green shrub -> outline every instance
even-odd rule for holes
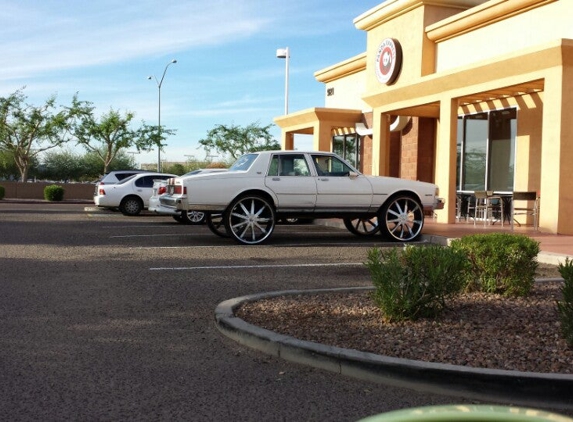
[[[567,258],[565,264],[559,264],[559,271],[564,280],[564,283],[561,289],[561,292],[563,296],[563,300],[557,302],[557,308],[561,324],[561,330],[564,337],[569,346],[573,348],[573,261]]]
[[[467,289],[481,291],[489,293],[497,293],[509,296],[527,296],[533,286],[536,269],[538,264],[536,258],[539,252],[539,243],[527,236],[503,233],[493,233],[491,234],[479,234],[467,236],[453,241],[450,245],[457,250],[461,250],[467,255],[472,267],[467,280]]]
[[[44,198],[49,201],[62,201],[64,196],[65,191],[63,187],[58,185],[49,185],[44,188]]]
[[[2,200],[4,198],[5,194],[5,188],[2,186],[0,186],[0,200]]]
[[[460,292],[464,286],[465,274],[469,264],[464,254],[451,248],[438,246],[418,247],[407,246],[401,253],[396,247],[386,250],[373,249],[369,251],[366,265],[370,271],[375,288],[373,299],[388,321],[413,320],[424,317],[436,317],[446,307],[446,299],[450,296]]]

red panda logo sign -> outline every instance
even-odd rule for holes
[[[390,85],[395,82],[400,72],[402,63],[402,52],[401,47],[398,41],[392,38],[384,39],[378,48],[376,56],[376,75],[379,82],[388,85]]]

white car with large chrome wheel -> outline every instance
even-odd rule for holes
[[[438,197],[438,187],[431,183],[387,177],[363,175],[336,154],[324,152],[274,151],[261,151],[243,155],[227,172],[171,179],[166,194],[159,198],[161,206],[182,211],[199,211],[206,214],[207,224],[214,234],[224,237],[230,237],[242,244],[260,244],[270,237],[278,220],[289,218],[341,218],[349,231],[356,235],[369,236],[380,233],[393,240],[403,242],[416,240],[421,234],[424,223],[424,216],[444,207],[443,200]]]

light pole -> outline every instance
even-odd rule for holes
[[[154,75],[147,78],[150,80],[154,78],[157,84],[158,90],[158,136],[159,142],[161,139],[161,89],[164,78],[167,70],[170,65],[177,63],[177,59],[173,59],[172,61],[167,64],[162,75],[161,79],[159,81]],[[161,148],[159,145],[158,148],[157,172],[161,172]]]
[[[276,54],[276,58],[282,58],[286,59],[285,62],[285,97],[284,114],[287,115],[288,113],[288,96],[289,74],[289,62],[290,54],[289,47],[279,49],[277,49]]]

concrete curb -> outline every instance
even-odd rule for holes
[[[339,348],[301,340],[254,326],[235,316],[234,312],[242,303],[285,295],[312,294],[373,290],[369,287],[353,288],[279,291],[245,296],[228,300],[219,304],[215,311],[215,323],[221,333],[243,345],[289,361],[322,369],[359,379],[422,391],[485,401],[557,409],[573,409],[573,375],[538,373],[474,368],[445,364],[424,362],[383,356],[355,350]]]
[[[48,205],[49,204],[62,205],[73,204],[93,204],[93,200],[79,199],[65,199],[61,201],[50,201],[42,199],[30,199],[8,198],[4,198],[0,200],[0,203],[13,204],[44,204]]]

